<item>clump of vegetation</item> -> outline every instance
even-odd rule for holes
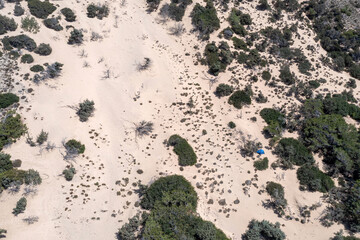
[[[48,65],[50,64],[46,64],[46,68],[44,71],[40,72],[40,76],[39,74],[35,74],[33,80],[37,84],[50,78],[52,79],[57,77],[61,75],[62,68],[63,64],[56,62],[55,63]]]
[[[74,28],[71,32],[70,35],[69,39],[68,40],[68,44],[72,45],[75,44],[81,44],[83,41],[83,35],[82,31]]]
[[[87,99],[81,103],[79,103],[79,106],[76,113],[78,115],[81,122],[85,122],[90,118],[95,110],[94,104],[95,105],[94,101],[92,101]]]
[[[136,136],[142,137],[146,135],[149,135],[153,130],[153,124],[152,122],[142,121],[140,123],[135,125],[135,130]]]
[[[87,16],[90,18],[95,18],[95,17],[101,20],[109,15],[109,9],[107,5],[105,4],[101,5],[99,4],[97,5],[93,4],[89,4],[87,8]]]
[[[219,47],[216,46],[215,42],[210,43],[206,45],[204,54],[205,56],[205,61],[206,63],[209,67],[209,73],[216,76],[221,72],[225,71],[226,68],[232,61],[233,60],[229,45],[225,42],[221,41]]]
[[[39,32],[40,26],[37,22],[35,18],[33,17],[27,16],[24,18],[22,18],[21,23],[21,28],[28,32],[32,33],[36,33],[35,34]]]
[[[81,143],[81,142],[74,139],[70,139],[72,140],[68,140],[65,144],[65,147],[67,151],[72,152],[76,152],[77,154],[81,154],[85,152],[85,145]]]
[[[63,28],[60,24],[58,18],[48,18],[43,21],[43,22],[46,27],[50,29],[52,29],[56,31],[62,31],[63,29]]]
[[[185,11],[188,5],[192,4],[192,0],[180,0],[182,1],[176,0],[171,0],[171,3],[169,4],[164,4],[162,8],[161,9],[161,14],[167,15],[168,16],[172,19],[176,21],[182,21],[182,19],[185,13]]]
[[[280,162],[282,167],[286,169],[292,168],[294,163],[296,166],[301,166],[305,164],[313,164],[314,160],[312,155],[310,151],[299,141],[293,138],[284,138],[279,141],[279,142],[275,148],[275,152],[280,158]]]
[[[224,233],[215,227],[211,222],[205,221],[196,215],[197,199],[197,195],[190,183],[184,177],[177,175],[173,175],[160,178],[153,183],[148,187],[141,185],[140,193],[142,197],[140,204],[145,209],[150,210],[149,214],[143,214],[140,219],[139,215],[130,219],[129,223],[124,225],[119,231],[117,235],[118,239],[132,239],[136,237],[143,239],[178,239],[182,238],[193,239],[217,239],[228,240]]]
[[[146,0],[146,1],[148,5],[148,11],[151,12],[155,11],[157,10],[161,0]]]
[[[29,54],[24,54],[21,58],[21,63],[30,63],[34,62],[34,61],[33,57]]]
[[[19,102],[19,97],[16,95],[12,93],[2,93],[4,94],[0,94],[0,107],[1,109],[6,108],[10,106],[15,103]]]
[[[12,169],[13,167],[11,159],[10,161],[11,157],[9,154],[2,153],[0,151],[0,174],[7,171]]]
[[[249,94],[243,90],[237,90],[239,91],[235,91],[230,97],[228,101],[228,103],[234,106],[235,108],[240,109],[244,106],[246,105],[250,105],[251,103],[251,98]]]
[[[230,129],[234,129],[236,126],[237,125],[233,122],[231,120],[228,124],[228,126]]]
[[[243,41],[243,40],[236,37],[233,37],[232,39],[234,47],[236,48],[234,49],[241,49],[246,51],[247,49],[248,51],[248,47],[245,41]]]
[[[17,29],[17,25],[14,19],[6,17],[7,16],[0,15],[0,35],[7,33],[9,31],[15,31]]]
[[[278,222],[275,224],[269,222],[265,220],[261,221],[262,222],[252,219],[249,224],[247,231],[242,235],[242,239],[245,240],[258,240],[262,239],[267,240],[284,240],[286,239],[286,235],[284,233],[280,228],[280,224]]]
[[[12,48],[15,48],[19,50],[21,49],[25,49],[31,52],[36,49],[37,46],[35,41],[31,38],[26,35],[22,34],[22,35],[13,36],[11,37],[7,37],[7,36],[2,39],[2,41],[4,49],[10,51],[14,49]]]
[[[62,173],[67,181],[71,181],[76,173],[76,172],[75,168],[71,167],[67,168],[62,172]]]
[[[285,198],[284,187],[283,189],[282,185],[274,182],[268,182],[266,188],[267,193],[271,196],[271,204],[277,214],[282,215],[284,215],[284,209],[287,205],[287,201]]]
[[[267,81],[271,79],[271,73],[270,72],[265,70],[265,71],[262,72],[262,79],[266,80]]]
[[[25,11],[21,6],[20,4],[15,4],[14,11],[14,16],[21,16],[23,15]]]
[[[26,130],[26,127],[22,122],[21,118],[19,114],[9,113],[0,123],[0,150],[6,145],[14,142],[24,134]]]
[[[269,108],[265,108],[260,111],[261,118],[262,117],[268,125],[264,127],[264,131],[268,136],[273,137],[277,137],[281,136],[284,126],[285,128],[286,123],[284,115],[282,114],[277,110]]]
[[[47,141],[48,137],[48,132],[46,132],[43,130],[42,129],[40,133],[37,137],[36,142],[40,145],[41,145]]]
[[[40,185],[42,182],[42,178],[40,176],[39,172],[35,171],[37,170],[30,169],[24,172],[24,183],[27,185]]]
[[[173,135],[169,138],[168,143],[169,145],[174,147],[174,152],[178,155],[179,165],[182,166],[189,166],[194,165],[197,161],[197,157],[193,149],[187,141],[183,138],[178,135]]]
[[[26,208],[27,204],[27,201],[25,197],[21,197],[23,198],[20,198],[16,204],[16,206],[13,210],[13,213],[16,217],[19,214],[24,212]]]
[[[256,66],[260,66],[265,67],[267,63],[266,64],[266,60],[263,60],[260,55],[258,51],[259,50],[254,49],[250,50],[248,54],[244,53],[246,52],[240,52],[237,57],[237,61],[241,64],[245,64],[245,67],[251,69],[255,68]]]
[[[30,70],[30,71],[35,72],[40,72],[44,71],[44,67],[40,65],[35,65],[31,67]]]
[[[56,10],[56,8],[53,4],[48,1],[32,0],[28,0],[28,6],[31,14],[36,17],[38,18],[45,19]]]
[[[233,8],[228,19],[229,22],[232,30],[237,34],[241,36],[245,36],[247,33],[243,25],[250,25],[252,22],[251,18],[249,14],[243,14],[240,10]]]
[[[43,56],[47,56],[51,54],[52,53],[52,49],[49,44],[47,44],[41,43],[34,51],[35,53],[40,55]]]
[[[222,97],[231,95],[231,94],[234,90],[235,89],[231,86],[227,84],[219,84],[216,89],[215,91],[215,95],[219,97]]]
[[[280,79],[283,83],[287,85],[291,85],[295,83],[295,77],[294,73],[291,72],[289,67],[290,66],[287,65],[283,66],[280,70],[280,76],[279,74]]]
[[[317,168],[317,167],[306,164],[306,165],[301,166],[297,171],[297,177],[300,182],[300,186],[301,185],[306,189],[310,191],[314,191],[327,192],[332,188],[334,187],[334,183],[332,179],[327,175]]]
[[[62,8],[60,12],[65,16],[65,20],[68,22],[72,22],[76,21],[76,16],[74,12],[69,8]]]
[[[198,3],[197,2],[193,9],[191,13],[192,23],[195,27],[200,33],[200,39],[205,40],[209,39],[209,35],[214,31],[219,29],[220,27],[220,22],[217,16],[217,13],[212,1],[207,1],[205,8]]]
[[[254,164],[255,169],[260,170],[258,171],[262,171],[268,169],[269,161],[267,157],[264,158],[260,160],[255,161]]]

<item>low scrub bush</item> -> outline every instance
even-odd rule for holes
[[[11,156],[9,154],[1,153],[0,151],[0,174],[7,171],[12,169],[13,167],[13,165],[10,159],[11,159]]]
[[[1,109],[6,108],[10,106],[15,103],[19,102],[19,97],[16,95],[12,93],[2,93],[4,94],[0,94],[0,107]]]
[[[27,204],[27,201],[25,197],[21,197],[23,198],[20,198],[16,204],[16,207],[14,208],[12,213],[16,216],[19,214],[24,212],[26,208]]]
[[[279,74],[280,79],[283,83],[287,85],[291,85],[295,83],[295,77],[294,73],[291,72],[289,67],[290,66],[286,65],[282,67],[281,66],[280,72],[280,76]]]
[[[39,145],[41,145],[47,141],[48,137],[48,132],[46,132],[43,130],[41,130],[40,134],[37,136],[36,141]]]
[[[68,44],[72,45],[75,44],[81,44],[83,41],[83,35],[82,31],[77,29],[73,29],[70,34],[70,36],[68,40]]]
[[[178,155],[179,165],[182,166],[189,166],[194,165],[197,161],[197,157],[193,149],[186,140],[178,135],[173,135],[168,139],[168,144],[174,147],[174,152]]]
[[[14,16],[21,16],[23,15],[25,11],[21,6],[20,4],[16,4],[14,8],[14,12],[13,10]]]
[[[28,7],[32,15],[38,18],[45,19],[56,10],[56,8],[53,4],[48,1],[32,0],[28,0]]]
[[[43,22],[46,27],[50,29],[52,29],[56,31],[62,31],[63,29],[63,28],[60,24],[58,18],[48,18],[43,21]]]
[[[21,63],[33,63],[34,61],[33,57],[29,54],[24,54],[21,58]]]
[[[235,89],[231,86],[227,84],[219,84],[216,89],[215,92],[216,96],[221,97],[227,96],[231,95],[231,94],[234,90]]]
[[[81,142],[74,139],[72,139],[70,140],[65,143],[65,147],[67,151],[71,151],[72,152],[76,151],[78,155],[79,154],[83,154],[85,151],[85,145],[81,143]]]
[[[306,165],[301,166],[297,171],[297,177],[300,182],[300,186],[301,185],[310,191],[328,192],[330,189],[334,187],[334,183],[332,179],[327,175],[317,168],[317,167],[306,164]]]
[[[44,71],[44,67],[40,65],[35,65],[31,67],[30,70],[30,71],[35,72],[40,72]]]
[[[229,46],[226,42],[222,41],[222,43],[221,41],[218,48],[215,43],[215,42],[210,43],[206,45],[204,53],[206,63],[209,67],[209,73],[215,76],[216,76],[221,72],[225,71],[226,67],[231,63],[233,59],[231,51]]]
[[[249,94],[242,90],[237,90],[239,91],[235,91],[230,97],[228,101],[228,103],[234,106],[235,108],[240,109],[244,106],[246,105],[250,105],[251,103],[251,98]]]
[[[148,5],[148,11],[151,12],[155,11],[157,10],[159,5],[161,1],[162,0],[146,0],[146,1]]]
[[[95,17],[101,20],[109,15],[109,9],[107,5],[106,4],[100,5],[101,4],[96,5],[94,4],[90,4],[87,8],[87,16],[90,18],[95,18]]]
[[[41,43],[34,51],[35,53],[40,55],[43,56],[47,56],[51,54],[52,53],[52,49],[49,44],[47,44]]]
[[[255,161],[254,164],[255,169],[259,170],[260,171],[268,169],[268,167],[269,161],[267,157],[264,158],[260,160]]]
[[[4,37],[2,40],[3,45],[5,50],[11,51],[13,48],[20,49],[25,49],[31,52],[36,49],[37,46],[35,41],[31,38],[26,35],[22,34],[23,35],[19,35],[10,37]]]
[[[87,121],[90,116],[92,116],[93,112],[95,111],[94,102],[87,99],[81,103],[79,103],[79,106],[76,114],[78,115],[81,122],[83,122]]]
[[[284,233],[280,228],[280,224],[278,222],[275,224],[269,222],[265,220],[261,221],[262,222],[252,219],[249,224],[247,231],[242,235],[242,239],[245,240],[284,240],[286,239],[286,235]]]
[[[22,122],[20,115],[10,113],[4,118],[0,124],[0,151],[6,145],[14,142],[24,134],[26,130],[26,127]]]
[[[40,185],[42,183],[42,179],[38,171],[31,169],[30,169],[24,172],[24,183],[27,185]]]
[[[248,50],[247,44],[241,39],[237,38],[238,37],[234,37],[232,38],[233,44],[236,50],[237,49]]]
[[[61,8],[61,13],[65,16],[65,20],[68,22],[72,22],[76,21],[76,16],[74,12],[69,8],[63,8],[62,10]]]
[[[284,209],[287,205],[287,200],[285,199],[285,195],[283,186],[280,184],[273,182],[268,182],[266,186],[266,190],[267,192],[271,197],[271,202],[272,206],[277,214],[282,215],[284,215]]]
[[[267,81],[271,79],[271,73],[268,71],[263,71],[262,74],[262,79],[266,80]]]
[[[62,172],[64,176],[67,181],[71,181],[76,173],[76,172],[75,168],[71,167],[69,168],[67,168]]]
[[[198,3],[197,2],[193,9],[191,13],[192,23],[195,27],[200,33],[200,38],[204,40],[208,39],[210,34],[216,30],[220,29],[220,20],[218,19],[216,10],[212,2],[211,1],[207,1],[205,8]]]
[[[7,16],[1,15],[0,16],[0,35],[7,33],[9,31],[15,31],[17,29],[17,25],[14,19],[6,17]]]
[[[22,18],[21,23],[21,28],[28,32],[33,33],[35,34],[39,32],[40,26],[37,22],[35,18],[33,17],[27,16],[24,18]]]
[[[267,124],[271,124],[273,122],[277,122],[281,125],[284,125],[285,120],[285,116],[282,114],[277,110],[270,108],[265,108],[260,111],[260,115],[264,120]]]

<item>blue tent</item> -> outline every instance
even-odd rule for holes
[[[259,154],[261,155],[266,153],[263,151],[265,150],[261,149],[256,152]]]

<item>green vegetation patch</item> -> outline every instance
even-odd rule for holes
[[[56,10],[56,8],[53,4],[48,1],[32,0],[28,0],[28,6],[31,14],[36,17],[38,18],[45,19]]]
[[[0,94],[0,107],[1,109],[6,108],[10,106],[15,103],[19,102],[19,97],[16,95],[12,93],[2,93],[4,94]]]
[[[209,73],[216,76],[221,72],[225,72],[227,65],[229,65],[232,61],[233,60],[229,45],[225,42],[223,41],[219,43],[219,47],[216,46],[215,42],[210,43],[206,45],[204,54],[206,63],[209,67]]]
[[[22,122],[21,118],[19,114],[13,114],[9,113],[2,121],[0,124],[0,151],[6,145],[14,142],[23,135],[26,131],[26,127]]]
[[[12,50],[13,50],[13,48],[21,49],[25,49],[31,52],[31,51],[35,50],[37,46],[35,41],[31,38],[26,35],[22,34],[23,35],[19,35],[10,37],[4,37],[2,40],[3,45],[4,49],[9,51]]]
[[[256,169],[260,171],[262,171],[268,169],[269,161],[267,157],[264,158],[260,160],[256,160],[254,163],[255,170]]]
[[[218,19],[216,10],[212,2],[213,1],[207,1],[205,8],[198,3],[197,2],[193,9],[191,13],[192,23],[195,27],[200,33],[200,38],[204,40],[205,40],[209,39],[209,35],[216,30],[220,29],[220,20]]]
[[[14,19],[13,18],[9,18],[3,15],[0,15],[0,35],[7,33],[9,31],[15,31],[17,29],[17,25]]]
[[[249,224],[247,231],[242,235],[242,239],[245,240],[284,240],[286,239],[286,235],[284,233],[280,228],[280,224],[277,222],[276,224],[270,223],[271,222],[265,220],[261,221],[262,222],[252,219]]]
[[[74,12],[69,8],[62,8],[60,12],[65,16],[65,20],[68,22],[72,22],[76,21],[76,16]]]
[[[190,166],[194,165],[197,161],[197,157],[193,149],[189,143],[183,138],[178,135],[173,135],[168,139],[168,144],[174,147],[174,152],[178,155],[179,165],[182,166]]]
[[[317,168],[317,167],[309,165],[305,165],[301,166],[297,171],[297,177],[300,182],[300,184],[308,190],[311,191],[327,192],[332,188],[334,187],[334,183],[332,179],[327,175]]]
[[[85,145],[81,143],[81,142],[74,139],[70,139],[72,140],[68,140],[65,144],[65,148],[68,150],[76,150],[78,154],[81,154],[85,152]]]
[[[230,97],[228,101],[228,103],[234,106],[235,108],[240,109],[244,106],[246,105],[250,105],[251,103],[251,99],[250,95],[246,92],[242,90],[237,90],[239,91],[235,91]]]

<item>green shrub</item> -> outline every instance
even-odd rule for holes
[[[13,143],[14,142],[24,134],[26,130],[26,126],[22,123],[20,115],[9,114],[0,124],[0,151],[4,146],[4,145]]]
[[[284,233],[280,228],[280,224],[279,223],[273,224],[265,220],[261,221],[262,222],[252,219],[249,224],[247,231],[242,235],[242,239],[245,240],[284,240],[286,239],[286,235]]]
[[[27,204],[27,201],[25,197],[21,197],[23,198],[20,198],[16,204],[16,206],[13,210],[13,213],[16,217],[19,214],[24,212],[26,208]]]
[[[281,126],[284,125],[285,121],[285,116],[282,114],[277,110],[269,108],[265,108],[260,111],[260,115],[264,120],[267,124],[271,124],[273,122],[278,122]]]
[[[79,103],[79,107],[76,114],[78,115],[81,122],[83,122],[87,121],[90,116],[92,116],[93,112],[95,111],[94,102],[87,99],[81,103]]]
[[[40,65],[35,65],[31,67],[30,70],[30,71],[35,72],[40,72],[44,71],[44,67]]]
[[[233,8],[228,19],[229,22],[232,30],[237,34],[241,36],[245,36],[247,33],[243,25],[250,25],[252,22],[251,18],[249,14],[243,14],[240,10]]]
[[[33,57],[29,54],[24,54],[21,58],[21,63],[30,63],[34,62],[34,61]]]
[[[189,166],[194,165],[197,161],[197,157],[193,149],[186,140],[178,135],[173,135],[168,139],[168,144],[174,147],[174,151],[178,156],[179,165],[182,166]]]
[[[2,93],[4,94],[0,94],[0,109],[6,108],[10,106],[15,103],[19,102],[19,97],[17,95],[10,93]]]
[[[68,44],[72,45],[73,44],[81,44],[83,41],[83,35],[82,31],[79,30],[74,28],[71,32],[70,35],[70,36],[68,40]]]
[[[141,207],[145,209],[150,210],[155,207],[156,203],[159,201],[163,201],[164,196],[169,193],[174,193],[172,192],[180,191],[188,195],[187,198],[188,201],[182,204],[188,205],[195,211],[197,207],[197,194],[194,189],[191,185],[183,176],[177,175],[170,175],[172,176],[162,177],[157,180],[148,187],[143,195],[140,203]]]
[[[13,10],[14,16],[21,16],[23,15],[25,11],[21,6],[20,4],[16,4],[14,8],[14,12]]]
[[[37,137],[36,142],[40,145],[41,145],[47,141],[48,137],[48,132],[46,132],[42,130],[41,131],[40,133]]]
[[[56,10],[56,8],[53,4],[48,1],[33,0],[28,0],[28,6],[31,14],[34,16],[38,18],[45,19]]]
[[[244,106],[247,105],[251,104],[251,99],[249,95],[244,91],[240,90],[236,91],[229,97],[228,103],[234,106],[235,108],[240,109]]]
[[[313,80],[311,80],[308,82],[310,87],[315,89],[319,87],[320,87],[320,85],[319,81]]]
[[[26,17],[21,19],[21,28],[28,32],[33,33],[35,34],[39,32],[40,27],[35,18],[33,17],[26,16]]]
[[[65,20],[68,22],[74,22],[76,20],[76,16],[73,11],[69,8],[63,8],[62,10],[61,8],[61,13],[65,16]]]
[[[233,37],[232,39],[234,47],[236,48],[234,49],[239,49],[246,50],[248,49],[247,45],[243,40],[236,37]]]
[[[185,13],[185,11],[188,5],[192,3],[192,0],[180,0],[182,1],[176,0],[171,0],[171,3],[169,4],[164,4],[160,11],[162,15],[163,14],[164,14],[168,16],[172,19],[176,21],[182,21],[182,19]]]
[[[279,76],[282,82],[287,85],[290,85],[295,83],[295,77],[294,73],[291,72],[289,67],[290,66],[287,65],[283,66],[280,70],[280,74]]]
[[[18,168],[21,167],[22,163],[23,162],[19,159],[17,159],[13,161],[12,164],[14,168]]]
[[[206,45],[204,53],[206,62],[209,67],[209,71],[212,75],[216,76],[221,72],[225,71],[227,65],[231,63],[233,59],[232,56],[229,45],[225,42],[224,41],[220,42],[219,47],[216,46],[215,42],[210,43]]]
[[[25,171],[16,169],[10,169],[10,170],[0,173],[0,187],[7,189],[10,185],[12,183],[18,183],[22,184],[24,180]]]
[[[70,151],[75,149],[79,155],[80,154],[81,154],[85,152],[85,145],[81,143],[81,142],[74,139],[72,139],[68,141],[65,144],[65,148]]]
[[[96,17],[101,20],[102,19],[105,17],[107,17],[109,14],[109,9],[107,5],[105,4],[101,5],[90,4],[87,8],[87,16],[90,18],[94,18]]]
[[[228,127],[232,129],[234,129],[236,126],[237,125],[233,122],[231,120],[228,124]]]
[[[75,168],[71,167],[72,168],[67,168],[61,173],[63,173],[65,178],[67,181],[71,181],[76,173],[76,172]]]
[[[293,138],[284,138],[279,141],[279,142],[275,148],[275,152],[280,158],[282,166],[286,169],[291,168],[293,164],[299,166],[303,165],[307,163],[309,164],[313,164],[314,160],[312,155],[310,151],[299,141]]]
[[[353,64],[352,67],[350,67],[349,71],[351,76],[355,78],[360,80],[360,65],[358,64]]]
[[[0,15],[0,35],[7,33],[9,31],[15,31],[17,29],[17,25],[14,19],[6,17],[7,16]]]
[[[35,170],[31,169],[30,169],[24,172],[24,183],[27,185],[40,185],[42,182],[42,178],[40,176],[39,172]]]
[[[10,161],[11,156],[9,154],[1,153],[0,151],[0,174],[7,171],[12,169],[13,167],[11,160]]]
[[[4,37],[2,40],[3,45],[5,50],[9,50],[7,51],[13,50],[13,48],[21,49],[25,49],[31,52],[31,51],[35,50],[37,45],[33,39],[23,34],[21,35],[20,35],[9,37]]]
[[[47,56],[51,54],[52,53],[52,49],[49,44],[47,44],[41,43],[34,51],[35,53],[40,55],[43,56]]]
[[[162,0],[146,0],[146,1],[148,5],[148,11],[150,12],[155,11],[157,10],[159,5],[161,1]]]
[[[270,72],[265,70],[265,71],[262,72],[262,78],[267,81],[271,79],[271,73]]]
[[[267,157],[263,158],[262,160],[258,160],[254,162],[254,166],[256,169],[260,171],[265,170],[269,167],[268,166],[269,161]]]
[[[58,18],[48,18],[43,21],[43,22],[46,27],[50,29],[52,29],[56,31],[62,31],[63,29],[63,28],[60,24]]]
[[[314,191],[327,192],[332,188],[334,187],[334,183],[332,179],[327,175],[317,168],[317,167],[306,164],[306,165],[301,166],[297,171],[297,177],[300,182],[300,185],[304,186],[306,188],[310,191]]]
[[[262,11],[270,9],[270,5],[269,5],[267,0],[260,0],[258,6],[257,4],[256,9]]]
[[[191,13],[192,23],[195,27],[200,33],[200,38],[204,40],[208,39],[210,34],[216,30],[220,29],[220,20],[218,19],[216,10],[212,2],[211,1],[207,1],[205,8],[198,3],[197,2],[193,9]]]
[[[230,94],[233,92],[234,88],[231,86],[227,84],[219,84],[216,89],[215,92],[216,96],[220,97],[232,95]]]

